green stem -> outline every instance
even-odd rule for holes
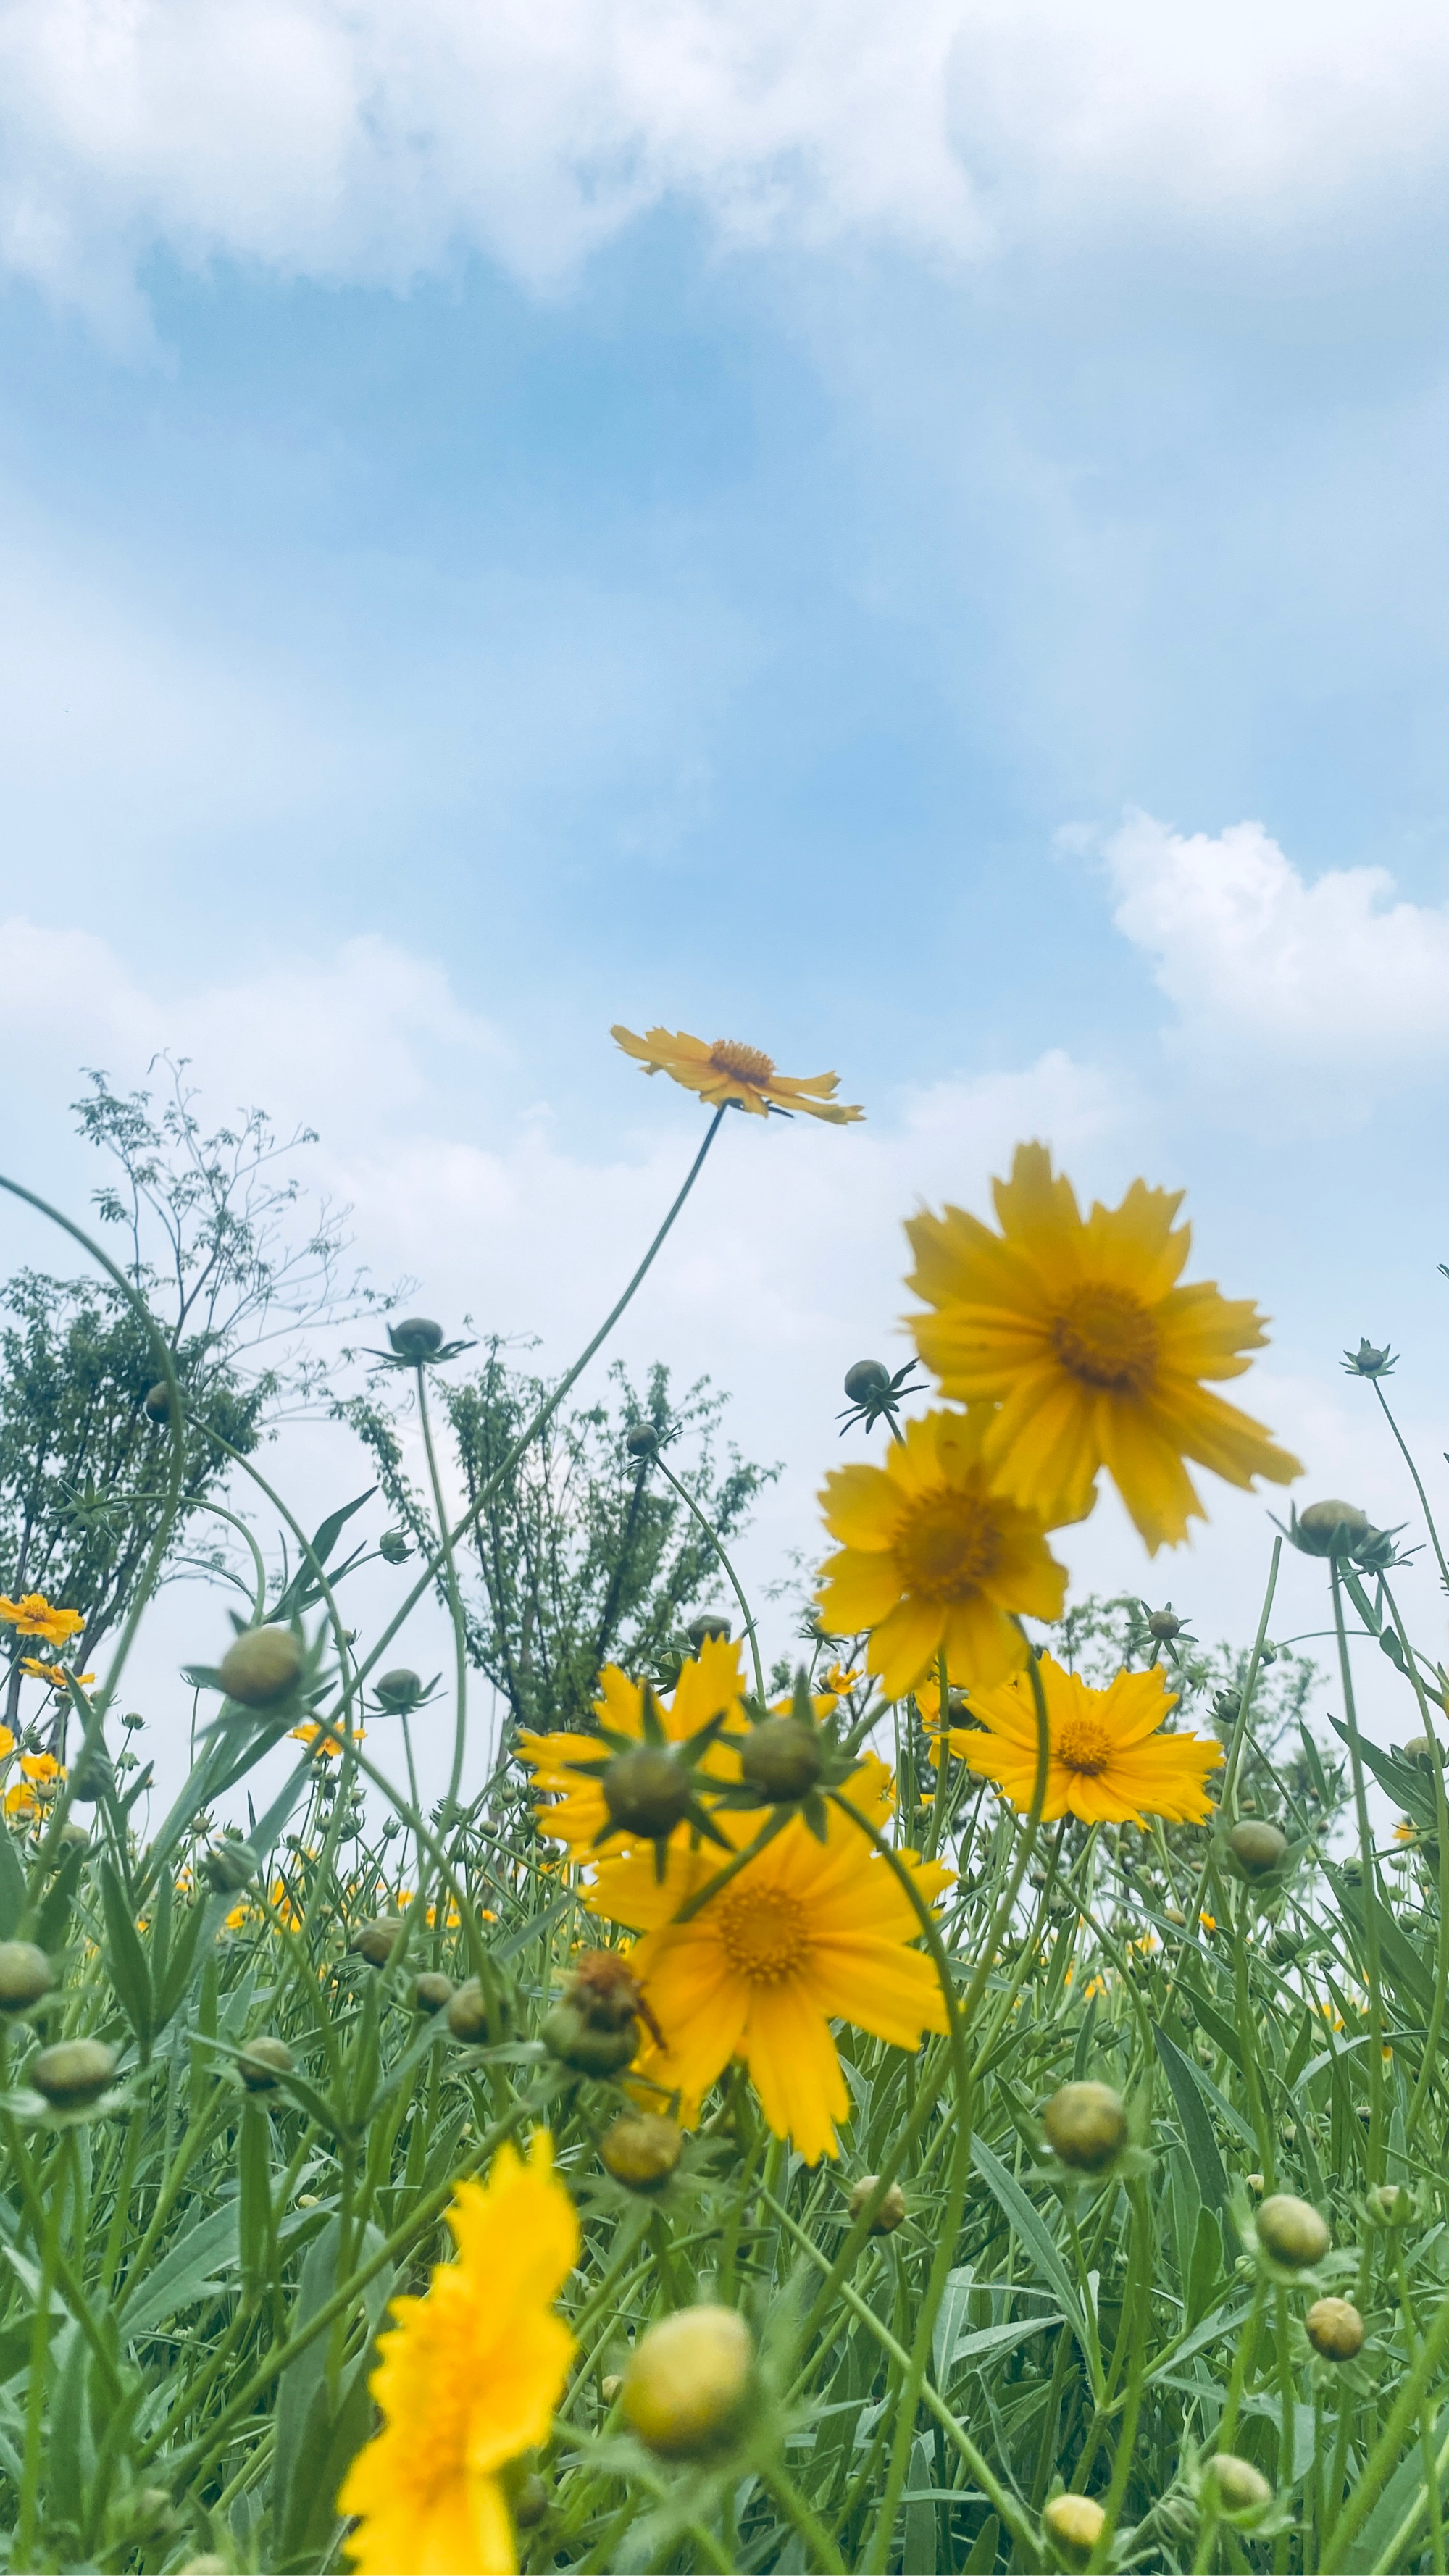
[[[1344,2564],[1348,2547],[1372,2509],[1380,2491],[1397,2462],[1425,2395],[1449,2350],[1449,2298],[1443,2298],[1418,2355],[1402,2384],[1383,2428],[1323,2544],[1321,2564],[1325,2570]]]
[[[1370,2123],[1366,2160],[1369,2182],[1383,2181],[1384,2107],[1382,1984],[1378,1911],[1380,1899],[1369,1815],[1337,1558],[1330,1559],[1330,1578],[1343,1693],[1363,1881],[1365,1949],[1368,1974]]]
[[[766,1693],[757,1632],[757,1624],[733,1564],[717,1532],[680,1479],[675,1476],[660,1452],[655,1451],[653,1462],[666,1481],[681,1499],[709,1541],[733,1590],[744,1621],[754,1669],[756,1695],[762,1711],[766,1704]]]

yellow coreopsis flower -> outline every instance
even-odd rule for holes
[[[1141,1822],[1149,1814],[1180,1822],[1202,1822],[1213,1812],[1205,1788],[1206,1774],[1225,1759],[1218,1739],[1161,1731],[1178,1699],[1166,1687],[1161,1667],[1119,1674],[1107,1690],[1094,1690],[1046,1654],[1037,1662],[1047,1707],[1051,1751],[1042,1816],[1051,1821],[1070,1814],[1086,1822]],[[950,1730],[949,1746],[976,1773],[996,1781],[1012,1804],[1025,1814],[1031,1808],[1038,1764],[1038,1725],[1029,1678],[1020,1673],[995,1690],[972,1690],[969,1705],[977,1726]]]
[[[53,1645],[59,1645],[83,1629],[85,1622],[82,1614],[72,1610],[53,1608],[42,1593],[33,1593],[16,1602],[0,1594],[0,1619],[15,1628],[19,1634],[38,1636]]]
[[[823,1623],[836,1634],[870,1630],[867,1661],[888,1695],[896,1699],[923,1682],[944,1652],[950,1678],[961,1684],[998,1682],[1024,1661],[1027,1648],[1011,1614],[1054,1620],[1061,1616],[1067,1574],[1046,1546],[1042,1520],[1013,1501],[992,1478],[983,1456],[992,1416],[979,1406],[960,1416],[939,1410],[907,1424],[903,1440],[891,1444],[882,1467],[856,1463],[828,1474],[821,1498],[827,1526],[843,1546],[824,1564],[819,1601]]]
[[[574,1764],[607,1757],[609,1748],[599,1735],[563,1730],[543,1734],[521,1729],[517,1739],[520,1756],[532,1771],[534,1789],[543,1794],[535,1810],[542,1832],[565,1843],[573,1855],[586,1856],[609,1827],[609,1818],[600,1779],[579,1774]],[[671,1744],[685,1741],[718,1714],[726,1713],[725,1735],[744,1733],[748,1723],[740,1703],[743,1686],[740,1644],[720,1638],[706,1638],[697,1656],[684,1663],[670,1698],[655,1697],[655,1707],[665,1735]],[[595,1714],[611,1731],[644,1742],[643,1713],[645,1686],[611,1665],[602,1672]],[[738,1765],[722,1742],[705,1753],[699,1769],[703,1778],[738,1779]],[[681,1824],[677,1832],[688,1839],[689,1827]]]
[[[33,1784],[51,1786],[66,1775],[63,1768],[53,1754],[43,1751],[39,1753],[22,1755],[19,1767],[25,1779]]]
[[[662,1885],[646,1852],[604,1862],[586,1900],[593,1911],[645,1935],[626,1955],[666,2044],[647,2047],[634,2070],[682,2097],[687,2120],[734,2055],[744,2058],[771,2130],[791,2139],[808,2163],[837,2153],[835,2126],[849,2116],[850,2099],[830,2026],[838,2018],[890,2043],[914,2050],[925,2032],[946,2029],[945,2007],[932,1963],[917,1947],[918,1919],[892,1871],[852,1820],[831,1804],[824,1845],[797,1817],[686,1925],[672,1921],[682,1904],[716,1873],[719,1855],[681,1840],[671,1846]],[[869,1755],[843,1793],[878,1827],[889,1811],[892,1789],[887,1767]],[[928,1901],[949,1882],[949,1871],[902,1855]],[[755,1816],[719,1813],[716,1820],[741,1849],[758,1830]]]
[[[730,1104],[755,1114],[799,1110],[832,1123],[849,1123],[865,1116],[861,1107],[834,1103],[839,1078],[834,1072],[808,1078],[791,1078],[778,1074],[770,1056],[738,1041],[719,1039],[710,1044],[687,1034],[655,1027],[642,1038],[618,1024],[610,1032],[622,1050],[643,1062],[650,1075],[661,1070],[713,1107]]]
[[[325,1761],[339,1758],[346,1744],[365,1740],[366,1729],[355,1726],[347,1737],[310,1721],[288,1731],[290,1738],[304,1744],[315,1759]]]
[[[1190,1227],[1172,1228],[1182,1197],[1135,1181],[1116,1210],[1095,1203],[1084,1220],[1069,1181],[1053,1177],[1049,1152],[1033,1143],[1017,1148],[1011,1180],[992,1183],[1000,1235],[954,1206],[907,1223],[917,1265],[909,1283],[933,1311],[911,1319],[918,1350],[949,1396],[1000,1406],[984,1445],[986,1461],[1011,1497],[1050,1524],[1080,1518],[1090,1509],[1097,1470],[1106,1466],[1150,1552],[1185,1538],[1188,1519],[1204,1512],[1183,1461],[1189,1458],[1243,1488],[1257,1475],[1285,1484],[1302,1472],[1296,1460],[1273,1444],[1262,1426],[1209,1391],[1204,1381],[1238,1376],[1267,1337],[1252,1301],[1227,1301],[1210,1282],[1178,1284],[1190,1245]]]
[[[15,1750],[16,1738],[12,1730],[7,1726],[0,1724],[0,1760],[4,1760]]]
[[[352,2463],[336,2501],[339,2514],[360,2518],[345,2547],[360,2576],[511,2576],[517,2565],[511,2521],[499,2470],[527,2449],[547,2439],[575,2340],[551,2305],[579,2254],[579,2229],[571,2198],[553,2172],[551,2139],[539,2131],[525,2163],[508,2144],[499,2147],[487,2183],[461,2181],[448,2217],[458,2258],[434,2269],[426,2295],[393,2301],[394,2328],[379,2339],[380,2362],[371,2383],[384,2426]]]
[[[72,1679],[81,1689],[90,1686],[97,1679],[94,1672],[80,1674],[72,1673],[68,1668],[35,1658],[22,1657],[21,1669],[28,1674],[45,1682],[56,1691],[63,1691]]]
[[[16,1782],[4,1795],[4,1811],[7,1817],[30,1816],[39,1813],[40,1802],[34,1789],[26,1781]]]

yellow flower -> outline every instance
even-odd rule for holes
[[[936,1411],[907,1424],[903,1442],[892,1442],[883,1467],[855,1464],[828,1474],[821,1498],[828,1529],[843,1545],[824,1565],[819,1599],[823,1623],[840,1634],[870,1629],[867,1662],[891,1698],[900,1698],[930,1674],[943,1651],[953,1681],[986,1685],[1000,1681],[1025,1660],[1026,1645],[1010,1613],[1054,1620],[1061,1615],[1066,1574],[1047,1549],[1041,1519],[1020,1507],[992,1482],[983,1457],[991,1419],[988,1407],[975,1407],[963,1415]]]
[[[57,1690],[64,1690],[68,1681],[73,1680],[82,1688],[92,1685],[96,1678],[94,1672],[74,1674],[65,1667],[34,1658],[21,1658],[21,1669],[30,1675],[44,1681]]]
[[[85,1625],[83,1616],[75,1611],[53,1608],[42,1594],[33,1593],[16,1602],[0,1594],[0,1619],[15,1627],[19,1634],[38,1636],[53,1645],[63,1644],[67,1638],[81,1631]]]
[[[459,2259],[435,2267],[427,2294],[393,2301],[394,2328],[382,2336],[371,2390],[384,2418],[382,2428],[351,2464],[336,2502],[339,2514],[360,2518],[345,2547],[360,2576],[511,2576],[517,2565],[507,2501],[498,2471],[524,2451],[547,2440],[575,2340],[550,2305],[578,2257],[580,2233],[572,2202],[553,2172],[551,2139],[539,2132],[525,2164],[510,2145],[499,2146],[487,2183],[459,2182],[449,2217]]]
[[[693,1036],[655,1027],[643,1039],[617,1024],[610,1032],[623,1051],[642,1061],[651,1075],[661,1070],[712,1106],[730,1104],[762,1116],[772,1109],[789,1112],[798,1109],[832,1123],[846,1123],[863,1118],[863,1109],[834,1103],[839,1078],[833,1072],[810,1078],[790,1078],[777,1074],[772,1060],[758,1049],[724,1038],[711,1045]]]
[[[20,1765],[22,1774],[29,1783],[51,1785],[65,1776],[64,1770],[54,1755],[47,1752],[22,1755]]]
[[[314,1722],[307,1722],[289,1731],[290,1737],[305,1744],[315,1759],[329,1760],[338,1758],[343,1748],[340,1736]],[[349,1741],[358,1742],[364,1740],[366,1729],[353,1728]]]
[[[1047,1706],[1051,1750],[1042,1816],[1051,1821],[1070,1813],[1085,1822],[1142,1822],[1144,1812],[1180,1822],[1202,1822],[1212,1811],[1204,1786],[1207,1773],[1225,1759],[1218,1739],[1160,1731],[1177,1698],[1166,1689],[1161,1668],[1119,1673],[1108,1690],[1093,1690],[1046,1655],[1038,1663]],[[1026,1675],[1018,1675],[997,1690],[972,1691],[969,1706],[977,1727],[951,1730],[950,1747],[975,1772],[995,1780],[1019,1811],[1030,1811],[1037,1769],[1038,1735],[1034,1701]]]
[[[13,1732],[6,1726],[0,1723],[0,1760],[6,1759],[15,1750],[16,1738]]]
[[[599,1779],[580,1775],[571,1765],[608,1756],[609,1748],[596,1734],[562,1731],[542,1734],[520,1729],[517,1749],[533,1775],[533,1787],[547,1796],[534,1808],[542,1832],[586,1856],[610,1824]],[[728,1712],[725,1733],[743,1734],[748,1722],[739,1703],[743,1685],[739,1643],[709,1637],[696,1657],[683,1665],[672,1697],[654,1702],[667,1740],[678,1743],[696,1732],[719,1712]],[[643,1741],[643,1685],[611,1665],[601,1675],[601,1695],[593,1707],[610,1731]],[[721,1743],[707,1751],[698,1769],[707,1779],[738,1779],[738,1766]],[[690,1826],[681,1823],[676,1833],[687,1840]]]
[[[907,1223],[917,1265],[909,1283],[933,1311],[912,1320],[919,1352],[950,1396],[1000,1405],[983,1453],[1010,1496],[1051,1523],[1080,1518],[1090,1509],[1097,1470],[1105,1464],[1150,1552],[1184,1539],[1189,1516],[1204,1513],[1183,1461],[1191,1458],[1242,1488],[1258,1475],[1285,1484],[1302,1472],[1297,1461],[1271,1443],[1263,1427],[1209,1391],[1201,1381],[1239,1376],[1266,1337],[1251,1301],[1225,1301],[1212,1283],[1177,1284],[1190,1246],[1190,1227],[1172,1228],[1181,1196],[1134,1182],[1116,1211],[1095,1203],[1084,1221],[1069,1181],[1052,1176],[1049,1152],[1036,1143],[1017,1148],[1011,1181],[992,1184],[1001,1235],[955,1207]]]
[[[686,1925],[671,1920],[685,1900],[715,1875],[718,1855],[680,1840],[671,1846],[662,1886],[647,1851],[603,1862],[586,1900],[592,1910],[645,1934],[627,1956],[666,2042],[643,2053],[634,2071],[683,2096],[687,2121],[733,2056],[744,2058],[771,2130],[792,2140],[807,2163],[836,2153],[835,2124],[849,2117],[850,2100],[830,2027],[839,2018],[889,2043],[914,2050],[925,2032],[946,2028],[944,2005],[931,1960],[915,1948],[918,1920],[893,1873],[853,1822],[831,1805],[823,1845],[797,1817]],[[892,1783],[885,1765],[869,1755],[844,1794],[879,1827],[889,1809]],[[903,1855],[926,1899],[937,1895],[951,1874]],[[717,1820],[739,1848],[754,1837],[756,1817],[721,1813]]]
[[[35,1791],[27,1782],[18,1782],[6,1792],[4,1799],[4,1811],[7,1816],[30,1816],[38,1813],[40,1804]]]
[[[228,1912],[224,1918],[224,1928],[234,1931],[242,1929],[254,1919],[255,1909],[249,1902],[240,1899]]]

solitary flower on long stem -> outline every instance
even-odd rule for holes
[[[574,2348],[574,2338],[551,2305],[579,2254],[579,2230],[572,2201],[553,2173],[551,2139],[539,2132],[525,2164],[510,2145],[499,2146],[488,2182],[462,2181],[448,2215],[459,2258],[434,2269],[427,2294],[393,2301],[394,2328],[381,2337],[372,2388],[384,2426],[352,2463],[337,2499],[339,2514],[360,2518],[346,2545],[359,2576],[511,2576],[517,2565],[510,2514],[499,2470],[547,2437]]]
[[[848,1123],[863,1118],[862,1108],[834,1103],[839,1077],[833,1072],[803,1079],[779,1075],[770,1056],[741,1042],[721,1038],[710,1044],[688,1034],[655,1027],[642,1038],[619,1024],[610,1032],[624,1051],[644,1063],[649,1074],[664,1070],[674,1081],[695,1092],[711,1107],[730,1105],[764,1116],[772,1109],[789,1113],[799,1110],[831,1123]]]
[[[896,1876],[851,1819],[831,1804],[823,1843],[797,1817],[685,1924],[673,1921],[680,1908],[717,1873],[718,1854],[672,1845],[662,1885],[645,1855],[604,1862],[587,1900],[594,1911],[645,1934],[627,1956],[666,2042],[641,2056],[635,2068],[667,2092],[680,2091],[688,2119],[734,2055],[745,2060],[771,2130],[790,2137],[807,2163],[837,2152],[834,2125],[846,2119],[851,2105],[830,2025],[837,2018],[895,2045],[914,2050],[925,2032],[946,2029],[945,2007],[931,1960],[915,1947],[920,1923]],[[869,1755],[845,1794],[878,1827],[890,1809],[890,1773]],[[950,1873],[902,1856],[927,1900],[939,1893]],[[718,1820],[739,1848],[755,1837],[755,1818],[720,1812]]]
[[[1050,1751],[1043,1819],[1054,1820],[1070,1814],[1086,1822],[1129,1822],[1140,1826],[1146,1814],[1181,1822],[1202,1822],[1213,1812],[1205,1788],[1207,1774],[1225,1759],[1218,1739],[1163,1731],[1177,1698],[1166,1689],[1161,1667],[1119,1674],[1107,1690],[1094,1690],[1047,1655],[1037,1662],[1049,1721]],[[1032,1807],[1039,1757],[1039,1736],[1035,1702],[1028,1675],[1017,1675],[997,1689],[971,1691],[968,1705],[975,1727],[950,1729],[949,1746],[974,1772],[996,1781],[1008,1799],[1024,1814]]]
[[[1033,1143],[1017,1148],[1011,1180],[992,1183],[1000,1235],[954,1206],[907,1223],[917,1265],[909,1283],[933,1311],[912,1319],[918,1350],[949,1396],[1001,1407],[984,1441],[984,1460],[1013,1499],[1051,1525],[1083,1516],[1091,1507],[1095,1476],[1104,1463],[1150,1551],[1185,1538],[1188,1519],[1204,1511],[1183,1462],[1192,1459],[1243,1488],[1257,1475],[1285,1484],[1302,1472],[1297,1461],[1272,1443],[1262,1426],[1209,1391],[1204,1381],[1239,1376],[1267,1337],[1251,1301],[1226,1301],[1212,1283],[1177,1284],[1190,1247],[1190,1227],[1172,1228],[1182,1196],[1134,1182],[1117,1210],[1095,1203],[1084,1220],[1069,1181],[1053,1177],[1047,1149]]]

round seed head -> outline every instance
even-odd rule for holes
[[[852,1405],[864,1406],[886,1394],[891,1386],[891,1373],[881,1361],[866,1359],[852,1365],[845,1374],[843,1385],[848,1400]]]
[[[665,1840],[685,1818],[693,1791],[687,1769],[664,1749],[644,1745],[614,1758],[603,1775],[600,1786],[611,1822],[623,1831],[650,1839]]]
[[[1296,1529],[1299,1540],[1309,1553],[1327,1556],[1349,1554],[1369,1537],[1371,1526],[1367,1516],[1361,1509],[1337,1498],[1331,1498],[1308,1506],[1297,1518]]]
[[[143,1401],[143,1410],[151,1421],[159,1423],[170,1419],[171,1399],[169,1386],[164,1379],[152,1385],[148,1390]]]
[[[705,1642],[716,1639],[728,1641],[731,1635],[731,1622],[725,1615],[715,1612],[700,1613],[688,1623],[686,1634],[689,1642],[696,1655]]]
[[[437,1353],[444,1340],[443,1328],[435,1320],[413,1316],[388,1329],[390,1342],[397,1357],[412,1365],[422,1365]]]
[[[753,2386],[754,2355],[748,2328],[734,2309],[703,2303],[664,2318],[647,2330],[633,2353],[624,2376],[624,2411],[634,2433],[666,2459],[702,2458],[726,2445],[740,2424]]]
[[[1213,2455],[1204,2465],[1204,2480],[1210,2483],[1221,2511],[1229,2517],[1260,2515],[1273,2501],[1273,2491],[1269,2483],[1251,2463],[1230,2452]]]
[[[600,2158],[611,2177],[634,2191],[648,2192],[659,2188],[677,2170],[684,2142],[676,2123],[656,2113],[622,2113],[605,2132],[599,2148]]]
[[[13,1940],[0,1943],[0,2013],[10,2014],[22,2011],[39,2001],[54,1985],[54,1975],[48,1956],[34,1942]]]
[[[1073,2563],[1084,2564],[1090,2557],[1106,2521],[1105,2509],[1095,2499],[1065,2492],[1047,2503],[1042,2513],[1043,2528],[1060,2553]]]
[[[434,2013],[446,2010],[455,1997],[452,1980],[442,1972],[424,1971],[414,1981],[414,2003],[421,2012]]]
[[[271,1624],[241,1633],[223,1657],[219,1669],[226,1694],[239,1705],[255,1708],[271,1706],[285,1698],[295,1687],[303,1669],[304,1651],[300,1638],[290,1629]]]
[[[659,1447],[659,1435],[652,1423],[642,1422],[632,1426],[626,1435],[625,1446],[627,1454],[636,1460],[646,1459],[654,1455]]]
[[[260,2093],[275,2089],[280,2076],[290,2072],[294,2062],[291,2050],[280,2038],[262,2035],[248,2041],[239,2054],[237,2065],[241,2081],[249,2092]]]
[[[41,2051],[28,2065],[28,2080],[47,2102],[58,2108],[81,2107],[93,2101],[106,2091],[114,2079],[117,2060],[115,2050],[99,2041],[84,2039],[62,2042]]]
[[[477,2044],[487,2036],[489,2021],[480,1979],[474,1977],[463,1982],[451,1996],[445,2007],[448,2029],[454,2037],[467,2044]]]
[[[1250,1881],[1265,1878],[1280,1868],[1288,1850],[1287,1839],[1279,1828],[1265,1821],[1251,1820],[1237,1824],[1227,1838],[1228,1848],[1242,1875]]]
[[[1129,2133],[1124,2103],[1117,2091],[1096,2081],[1068,2083],[1056,2092],[1047,2105],[1042,2119],[1047,2142],[1062,2163],[1082,2172],[1098,2172],[1114,2161],[1127,2145]]]
[[[1275,2194],[1264,2200],[1257,2214],[1257,2230],[1260,2242],[1274,2259],[1288,2267],[1300,2269],[1315,2265],[1328,2252],[1331,2242],[1330,2229],[1321,2214],[1307,2202],[1288,2194]]]
[[[543,2519],[549,2508],[549,2491],[543,2479],[535,2472],[523,2479],[512,2499],[513,2520],[516,2528],[522,2530],[533,2528]]]
[[[824,1763],[818,1730],[814,1725],[786,1714],[765,1720],[750,1729],[740,1748],[741,1776],[768,1799],[778,1802],[804,1797],[819,1781]]]
[[[416,1707],[424,1693],[419,1674],[409,1668],[397,1666],[380,1676],[374,1685],[374,1695],[380,1706],[389,1713],[406,1714]]]
[[[350,1953],[379,1969],[387,1966],[404,1927],[401,1917],[378,1917],[363,1924],[352,1934],[348,1945]]]
[[[874,2237],[883,2237],[892,2233],[902,2225],[907,2215],[907,2204],[900,2184],[894,2181],[887,2187],[867,2232]],[[848,2208],[853,2222],[876,2190],[879,2179],[877,2175],[866,2175],[856,2182],[849,2195]]]
[[[1366,2331],[1362,2315],[1353,2303],[1338,2297],[1324,2297],[1311,2304],[1304,2319],[1305,2330],[1314,2350],[1326,2359],[1337,2361],[1352,2359],[1363,2346]]]

